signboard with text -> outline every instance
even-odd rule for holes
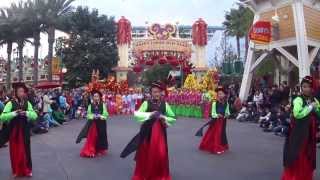
[[[271,22],[267,21],[257,21],[251,28],[249,34],[249,39],[254,42],[258,44],[267,44],[271,42],[272,35],[271,26]]]

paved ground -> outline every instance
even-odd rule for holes
[[[214,179],[221,180],[278,180],[281,174],[282,152],[283,138],[277,137],[271,134],[261,132],[256,124],[239,123],[233,121],[229,121],[228,128],[228,135],[231,148],[230,152],[220,156],[207,154],[197,150],[200,139],[194,136],[195,132],[204,122],[193,119],[178,119],[177,124],[168,130],[170,158],[170,166],[173,180],[210,180]],[[127,117],[113,117],[108,124],[108,132],[110,143],[110,151],[108,156],[92,159],[79,158],[79,151],[83,144],[75,144],[75,139],[85,121],[74,121],[62,127],[52,129],[49,134],[32,136],[32,155],[34,167],[33,173],[34,175],[33,180],[129,180],[133,171],[134,163],[132,155],[126,159],[119,158],[119,154],[122,149],[138,130],[139,126]],[[8,152],[8,148],[0,149],[0,180],[5,180],[12,179],[11,174]],[[316,179],[320,178],[319,170]],[[320,160],[318,157],[318,165]]]

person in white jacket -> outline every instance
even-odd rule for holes
[[[257,90],[254,95],[253,100],[258,110],[259,108],[260,110],[260,107],[263,103],[263,93],[259,90]]]

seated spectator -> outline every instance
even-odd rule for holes
[[[279,122],[278,119],[279,115],[279,111],[277,112],[273,107],[270,111],[270,115],[268,119],[262,124],[263,131],[266,132],[272,132],[275,127],[278,126]]]
[[[238,114],[236,118],[237,121],[242,122],[248,121],[249,113],[247,107],[247,105],[245,104],[243,104],[241,109]]]
[[[39,115],[38,119],[32,129],[32,132],[36,134],[43,134],[48,132],[49,130],[49,122],[44,119],[43,116],[43,112],[40,112]]]
[[[52,116],[54,120],[60,124],[64,124],[66,122],[64,113],[62,112],[56,103],[53,103],[51,106],[52,112]]]
[[[260,125],[261,128],[265,128],[270,124],[267,124],[269,120],[271,115],[271,112],[268,107],[267,109],[266,107],[265,114],[259,117],[259,121],[258,121]]]
[[[53,111],[50,106],[49,111],[49,112],[43,115],[44,120],[48,122],[50,127],[56,127],[62,125],[59,123],[54,119],[52,113]]]
[[[285,108],[281,108],[279,116],[279,125],[273,129],[273,131],[275,134],[276,135],[282,136],[286,136],[288,132],[290,124],[290,106],[286,106]]]

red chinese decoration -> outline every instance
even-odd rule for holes
[[[192,40],[194,45],[203,46],[207,45],[207,32],[208,26],[204,20],[200,18],[193,24],[192,29]]]
[[[163,28],[160,24],[153,24],[149,29],[149,33],[153,36],[154,36],[155,39],[162,40],[166,40],[170,38],[176,31],[176,27],[170,24],[166,24]]]
[[[151,59],[146,61],[146,65],[151,66],[155,65],[154,64],[154,60]]]
[[[265,44],[270,43],[272,35],[271,30],[271,22],[267,21],[257,21],[251,28],[249,34],[249,39],[254,42],[260,44]]]
[[[117,42],[119,45],[124,44],[130,44],[131,40],[132,40],[131,33],[131,25],[130,21],[126,19],[126,18],[122,16],[120,20],[119,20],[117,24],[118,26],[117,38]]]
[[[137,73],[140,73],[142,70],[142,66],[138,65],[136,65],[133,67],[133,71]]]
[[[167,63],[167,58],[164,56],[160,58],[159,59],[158,63],[162,65]]]

